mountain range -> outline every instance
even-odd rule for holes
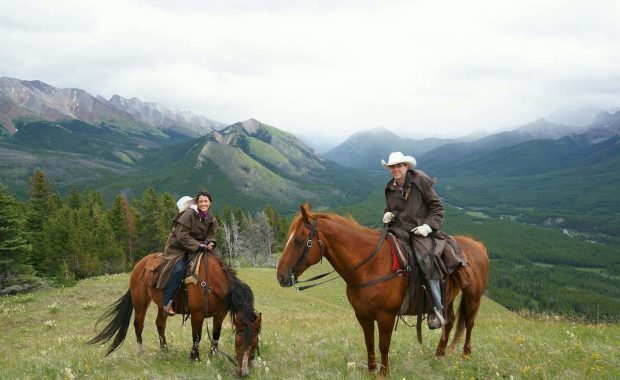
[[[224,127],[222,123],[185,111],[172,110],[155,103],[143,102],[136,98],[128,99],[115,95],[108,100],[98,95],[94,96],[81,89],[61,89],[37,80],[29,81],[6,77],[0,77],[0,124],[10,135],[16,132],[15,120],[41,120],[50,121],[79,120],[94,126],[105,124],[117,128],[121,133],[130,130],[137,133],[159,136],[174,134],[190,137],[196,137]]]
[[[336,207],[372,199],[373,208],[382,208],[380,190],[388,175],[380,165],[380,160],[396,150],[415,155],[420,169],[439,179],[436,189],[450,203],[495,216],[578,231],[597,241],[620,241],[620,205],[614,199],[620,192],[619,113],[600,112],[593,118],[586,113],[574,112],[581,118],[573,123],[564,112],[565,124],[558,124],[542,118],[509,131],[483,136],[470,136],[458,139],[402,139],[384,127],[357,133],[324,155],[318,154],[294,135],[252,119],[226,126],[204,117],[170,110],[160,105],[114,96],[109,101],[78,89],[59,89],[39,81],[26,81],[3,77],[0,82],[0,182],[21,198],[26,198],[27,181],[37,167],[43,170],[59,191],[66,192],[72,186],[98,188],[108,200],[120,192],[132,197],[140,194],[148,186],[178,195],[193,194],[199,187],[207,187],[219,196],[218,203],[257,209],[269,202],[282,211],[295,209],[298,203],[311,200],[315,208]]]
[[[142,102],[136,98],[128,99],[115,95],[109,101],[99,96],[95,97],[80,89],[59,89],[39,81],[26,81],[3,77],[0,81],[1,118],[0,149],[0,182],[20,197],[26,197],[27,181],[36,168],[42,169],[57,189],[64,194],[70,187],[97,188],[109,200],[120,192],[130,197],[137,196],[149,186],[178,195],[193,194],[200,188],[207,187],[215,194],[221,194],[219,202],[249,209],[258,209],[269,203],[282,210],[295,208],[299,202],[310,200],[319,208],[363,198],[369,189],[367,177],[359,176],[318,154],[295,136],[252,119],[226,126],[204,117],[185,112],[174,112],[158,104]]]

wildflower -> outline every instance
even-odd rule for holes
[[[347,368],[350,370],[355,368],[356,367],[356,363],[354,362],[348,362],[347,364]]]

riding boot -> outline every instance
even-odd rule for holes
[[[441,300],[441,296],[440,281],[437,279],[433,280],[428,280],[431,295],[434,305],[433,309],[428,318],[427,322],[429,329],[436,329],[441,327],[445,324],[445,320],[442,315],[443,306]]]
[[[171,299],[163,308],[163,312],[169,316],[173,316],[176,315],[176,314],[173,309],[173,302]]]

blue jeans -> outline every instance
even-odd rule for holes
[[[432,300],[433,300],[434,306],[438,311],[442,311],[443,307],[441,300],[440,280],[436,279],[434,280],[428,280]]]
[[[183,279],[186,269],[186,262],[184,258],[176,263],[168,280],[163,290],[163,306],[167,305],[170,301],[174,299]]]

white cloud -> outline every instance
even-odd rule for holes
[[[619,8],[616,2],[558,1],[515,2],[345,1],[286,2],[222,1],[28,1],[8,0],[0,3],[0,75],[42,80],[57,87],[78,87],[108,97],[116,93],[193,111],[223,122],[234,122],[252,117],[298,135],[317,134],[329,139],[342,139],[357,130],[384,126],[407,137],[463,135],[477,128],[496,129],[520,125],[563,107],[620,108]]]

